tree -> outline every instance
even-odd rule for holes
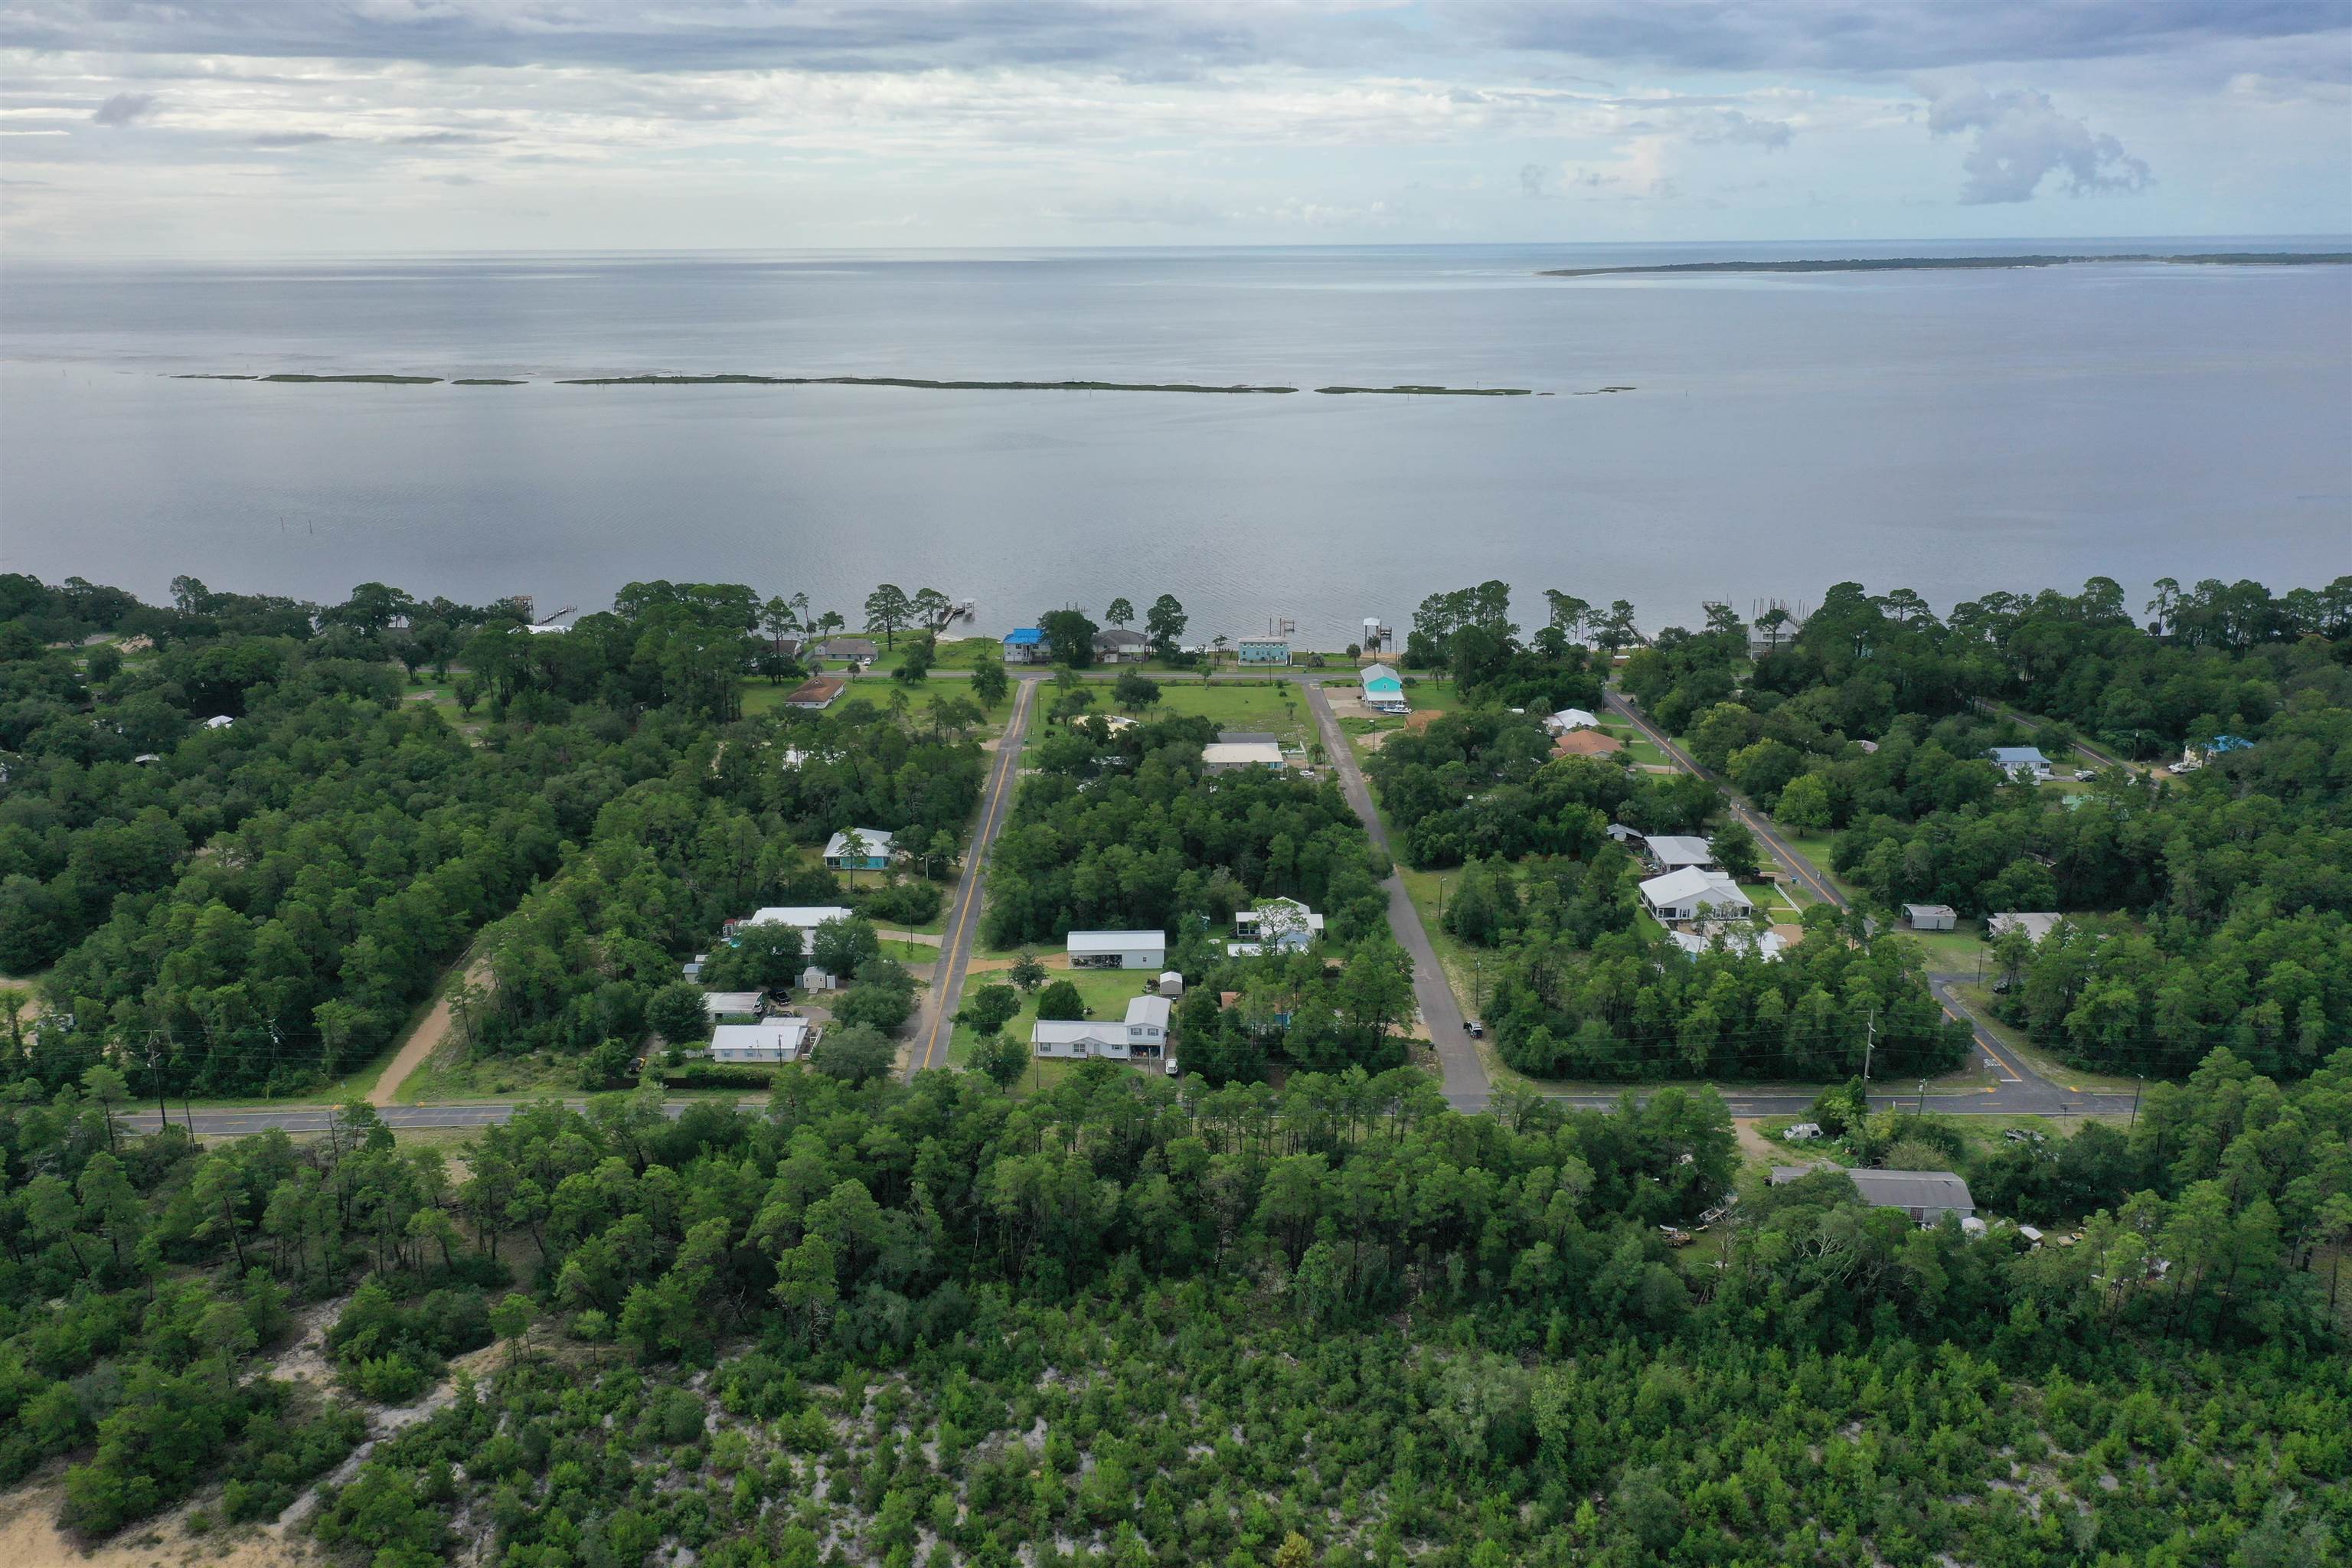
[[[999,1033],[1021,1008],[1021,997],[1013,986],[998,984],[982,985],[964,1005],[963,1020],[978,1033],[986,1036]]]
[[[1582,599],[1556,589],[1545,591],[1549,616],[1548,625],[1571,642],[1580,642],[1585,623],[1593,607]]]
[[[944,630],[956,613],[954,604],[943,592],[926,586],[914,594],[908,603],[909,613],[914,622],[935,636]]]
[[[1179,650],[1189,620],[1181,604],[1171,595],[1161,594],[1146,611],[1145,626],[1155,654],[1164,658]]]
[[[1113,598],[1106,611],[1105,619],[1110,626],[1122,628],[1131,624],[1136,617],[1136,613],[1130,602],[1123,596]]]
[[[1131,714],[1139,712],[1155,705],[1160,700],[1161,691],[1158,683],[1139,672],[1129,670],[1119,675],[1114,685],[1113,695],[1118,706]]]
[[[811,962],[821,971],[838,976],[854,976],[880,952],[878,937],[870,922],[859,916],[824,921],[815,928],[811,951]]]
[[[974,1048],[971,1059],[974,1068],[1001,1087],[1010,1087],[1028,1067],[1033,1052],[1016,1040],[999,1032],[982,1037]]]
[[[646,1008],[646,1021],[672,1046],[698,1044],[709,1037],[709,1015],[701,991],[691,984],[682,980],[670,983],[654,993]]]
[[[895,1046],[879,1031],[867,1026],[855,1024],[829,1028],[815,1046],[811,1058],[812,1066],[824,1074],[851,1084],[865,1084],[888,1074],[895,1058]]]
[[[1630,601],[1620,599],[1612,602],[1608,612],[1600,619],[1593,637],[1594,642],[1609,653],[1613,654],[1640,641],[1634,621],[1635,608]]]
[[[912,604],[904,590],[894,584],[884,583],[867,596],[864,606],[866,624],[869,629],[880,629],[886,637],[886,647],[895,648],[895,631],[908,624],[913,615]]]
[[[1041,1021],[1080,1021],[1086,1016],[1087,1009],[1083,996],[1072,981],[1066,978],[1055,980],[1037,994],[1036,1016]]]
[[[909,652],[893,673],[894,680],[909,687],[922,684],[927,679],[934,660],[935,651],[933,640],[927,637],[910,643]]]
[[[992,708],[1005,698],[1010,687],[1010,678],[1000,661],[989,658],[975,666],[971,679],[972,693],[983,709]]]
[[[1735,818],[1727,821],[1710,837],[1709,846],[1717,864],[1735,880],[1753,880],[1759,873],[1759,849],[1754,833],[1742,822]]]
[[[1024,992],[1034,992],[1046,980],[1047,971],[1045,965],[1034,953],[1024,950],[1016,958],[1008,971],[1008,977],[1013,984]]]
[[[1038,626],[1045,636],[1054,662],[1076,668],[1088,668],[1094,659],[1094,639],[1099,627],[1081,611],[1065,608],[1047,612],[1039,617]]]

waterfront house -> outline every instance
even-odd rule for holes
[[[812,658],[869,665],[878,657],[879,651],[877,644],[870,639],[856,637],[835,637],[819,644],[809,651]]]
[[[1361,673],[1361,700],[1368,709],[1383,713],[1401,714],[1410,710],[1403,693],[1401,676],[1395,669],[1382,663],[1375,663],[1365,668]]]
[[[1237,663],[1246,665],[1267,666],[1288,666],[1292,661],[1291,647],[1287,638],[1282,637],[1240,637],[1235,644]]]
[[[1093,639],[1094,653],[1097,660],[1102,662],[1139,661],[1148,656],[1149,640],[1144,635],[1125,627],[1110,627],[1098,632]]]
[[[1003,661],[1009,664],[1032,664],[1050,661],[1050,649],[1042,629],[1035,627],[1023,627],[1008,632],[1002,640]]]

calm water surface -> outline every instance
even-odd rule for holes
[[[2352,569],[2352,268],[2155,266],[1698,279],[1540,279],[1538,268],[1762,255],[1991,254],[1992,246],[1864,247],[1487,247],[964,256],[546,257],[346,264],[0,266],[0,565],[53,579],[74,573],[160,596],[172,575],[330,600],[368,578],[476,601],[511,592],[595,608],[634,577],[740,581],[851,611],[877,579],[974,597],[991,631],[1055,605],[1177,594],[1202,637],[1294,617],[1304,637],[1337,647],[1368,614],[1402,625],[1425,593],[1497,575],[1517,584],[1528,620],[1544,586],[1638,604],[1645,626],[1693,620],[1702,599],[1812,598],[1836,579],[1914,587],[1936,602],[2113,574],[2135,593],[2157,575],[2316,583]],[[651,372],[1530,386],[1546,398],[1425,398],[552,385],[552,377]],[[517,387],[277,386],[172,378],[184,373],[276,371],[526,376]],[[2279,247],[2152,241],[2154,250]]]

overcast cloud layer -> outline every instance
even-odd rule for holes
[[[1016,0],[862,5],[698,0],[0,0],[0,207],[6,253],[237,254],[520,248],[2308,234],[2352,230],[2352,4],[2345,0],[1423,0],[1423,4]]]

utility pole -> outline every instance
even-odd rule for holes
[[[2134,1100],[2127,1132],[2136,1129],[2137,1114],[2144,1084],[2144,1075],[2136,1075]]]
[[[155,1055],[156,1031],[151,1028],[145,1045],[145,1061],[158,1095],[159,1133],[168,1124],[168,1117],[164,1088],[157,1065]]]
[[[1865,1058],[1863,1078],[1865,1087],[1870,1082],[1872,1058],[1874,1049],[1875,1010],[1874,1005],[1866,1018]],[[1866,1088],[1864,1106],[1866,1110]]]
[[[1924,1117],[1924,1100],[1926,1085],[1926,1081],[1923,1078],[1918,1084],[1918,1099],[1915,1116]]]

